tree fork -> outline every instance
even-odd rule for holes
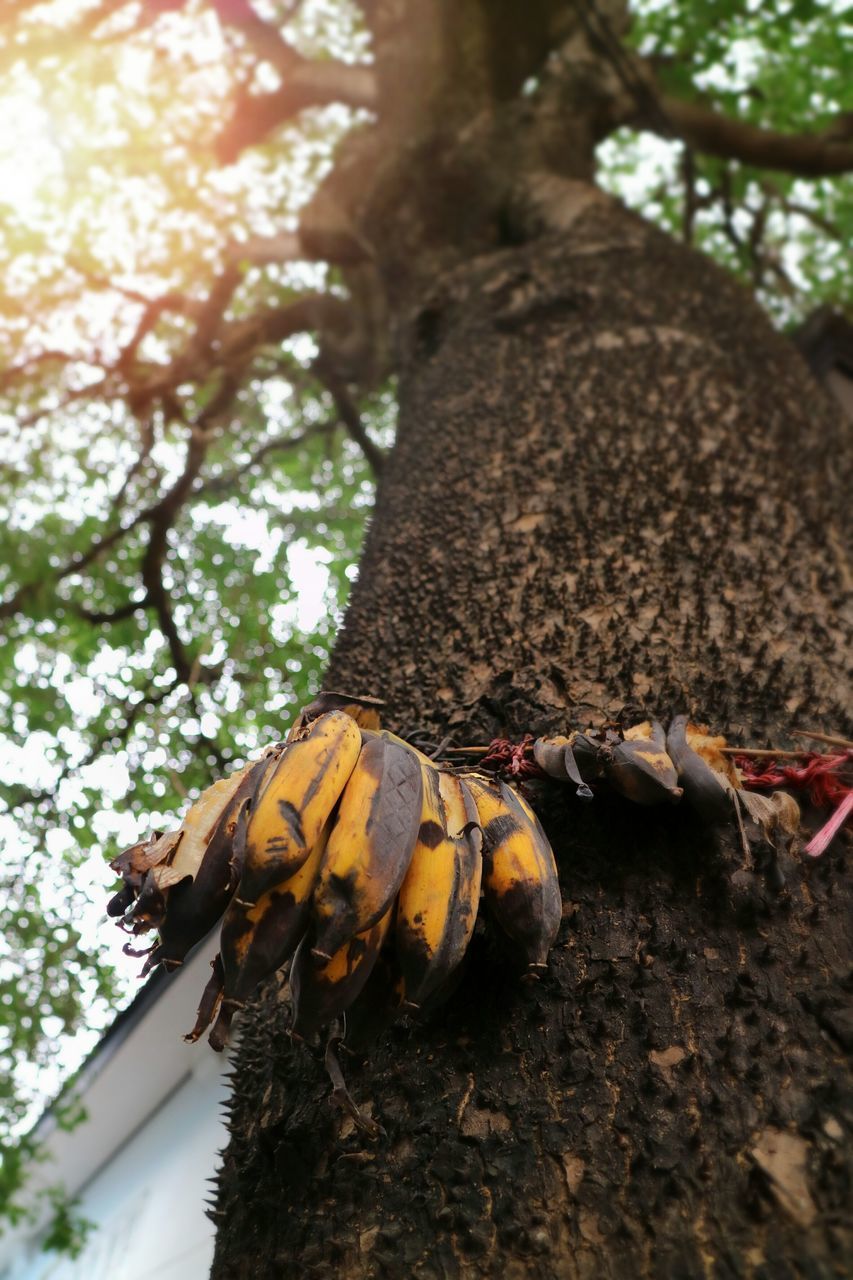
[[[244,1020],[217,1209],[216,1280],[262,1275],[432,1277],[837,1276],[853,1248],[849,1222],[851,1082],[843,1051],[849,1049],[850,879],[837,852],[812,865],[789,859],[786,890],[774,897],[727,836],[716,842],[685,810],[639,812],[601,798],[584,807],[554,787],[537,795],[560,864],[565,920],[545,979],[521,983],[487,935],[476,937],[457,993],[425,1023],[395,1026],[347,1070],[351,1091],[388,1135],[372,1144],[329,1104],[323,1064],[289,1041],[286,988],[271,982]],[[389,728],[455,735],[461,742],[603,721],[629,701],[665,716],[687,709],[736,741],[784,745],[797,722],[850,733],[839,676],[850,642],[839,548],[845,491],[838,423],[799,359],[744,292],[711,264],[602,197],[582,203],[568,233],[484,255],[442,277],[408,321],[401,346],[399,442],[385,467],[359,578],[329,672],[329,686],[385,696]]]

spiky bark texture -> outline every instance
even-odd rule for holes
[[[330,1106],[323,1065],[289,1042],[286,988],[269,987],[244,1024],[217,1213],[216,1280],[263,1276],[428,1277],[828,1277],[843,1274],[853,1248],[849,1211],[851,1163],[850,877],[840,845],[820,862],[788,861],[786,890],[773,895],[728,836],[716,842],[686,811],[630,810],[615,800],[584,807],[553,785],[537,795],[560,863],[565,919],[546,978],[521,984],[487,936],[476,936],[460,988],[425,1024],[397,1026],[348,1069],[352,1090],[388,1135],[370,1143]],[[329,687],[386,695],[390,727],[474,740],[600,721],[631,701],[663,715],[690,710],[739,741],[783,743],[792,724],[842,728],[847,694],[842,541],[846,487],[838,422],[791,347],[772,331],[752,302],[709,263],[590,191],[573,186],[562,233],[484,254],[445,273],[400,326],[400,437],[382,484],[357,587],[329,672]]]

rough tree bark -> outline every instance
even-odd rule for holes
[[[582,183],[581,147],[559,178],[559,229],[546,234],[479,238],[477,250],[410,258],[414,233],[389,236],[381,257],[394,324],[400,392],[399,440],[384,472],[357,586],[330,667],[327,686],[387,697],[389,727],[470,741],[600,722],[630,702],[665,717],[687,709],[739,742],[785,744],[790,726],[849,727],[849,686],[843,683],[851,632],[842,546],[847,495],[839,421],[796,354],[747,296],[717,269]],[[323,1064],[289,1041],[286,985],[271,984],[244,1020],[217,1209],[216,1280],[263,1276],[765,1277],[842,1275],[853,1250],[849,1211],[853,1093],[844,1055],[851,1045],[850,879],[840,847],[816,864],[788,860],[786,889],[774,894],[728,836],[715,841],[687,811],[633,811],[615,801],[584,806],[552,787],[537,796],[560,863],[565,920],[545,978],[521,984],[487,934],[476,935],[461,985],[449,1003],[424,1023],[393,1027],[348,1074],[352,1090],[388,1135],[370,1143],[330,1106]],[[401,185],[390,181],[370,212],[391,208]]]
[[[719,849],[688,814],[581,805],[549,790],[542,796],[564,883],[565,921],[547,978],[532,988],[518,983],[485,937],[478,938],[460,991],[428,1024],[392,1030],[350,1081],[387,1131],[387,1139],[370,1145],[329,1108],[323,1067],[287,1041],[288,1004],[272,989],[246,1023],[236,1064],[232,1134],[221,1182],[216,1278],[268,1275],[767,1276],[839,1274],[853,1238],[843,1219],[851,1166],[843,1138],[853,1114],[843,1049],[849,1048],[850,896],[840,849],[816,865],[789,865],[787,890],[774,898],[727,842]],[[794,354],[743,294],[711,265],[613,206],[591,201],[565,236],[491,254],[447,277],[413,322],[402,381],[399,441],[382,486],[357,588],[329,673],[330,686],[383,693],[394,725],[480,741],[497,731],[548,730],[615,714],[631,699],[664,715],[688,709],[741,740],[783,742],[791,723],[842,724],[844,633],[838,426]]]

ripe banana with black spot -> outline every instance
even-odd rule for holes
[[[468,774],[462,779],[474,798],[483,832],[483,892],[486,906],[531,971],[544,968],[561,921],[561,900],[555,860],[550,844],[533,811],[519,795],[504,783],[496,783],[480,775]]]
[[[361,734],[354,720],[343,711],[334,710],[321,715],[312,723],[303,737],[286,745],[264,786],[257,794],[248,813],[245,832],[245,861],[237,895],[245,902],[255,903],[266,893],[294,875],[310,855],[356,764],[361,748]]]
[[[243,1007],[258,985],[290,959],[304,935],[310,920],[311,897],[325,849],[328,827],[306,861],[293,876],[275,888],[266,892],[256,903],[245,902],[236,894],[225,913],[220,934],[219,970],[221,978],[218,1015],[209,1037],[210,1045],[218,1051],[225,1047],[234,1013]],[[200,1026],[200,1017],[191,1035],[196,1038],[208,1023]],[[209,1021],[215,1011],[211,1008]]]
[[[423,788],[421,820],[414,852],[399,894],[396,924],[397,953],[405,982],[405,998],[408,1004],[419,1005],[443,984],[463,958],[476,922],[482,878],[481,835],[476,805],[459,777],[422,764]]]
[[[317,1033],[347,1009],[363,989],[378,958],[392,921],[394,907],[393,902],[381,917],[369,927],[352,936],[336,950],[329,959],[319,964],[310,947],[310,934],[303,938],[294,958],[290,974],[290,984],[293,1003],[293,1033],[302,1039],[313,1040]]]
[[[381,920],[396,896],[408,868],[420,825],[422,791],[421,764],[409,747],[378,735],[365,734],[362,750],[342,797],[329,838],[314,895],[314,916],[316,923],[315,958],[329,961],[344,943]]]

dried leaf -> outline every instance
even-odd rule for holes
[[[206,789],[185,816],[179,832],[181,839],[170,862],[176,878],[169,879],[168,884],[175,884],[182,879],[196,875],[211,837],[226,808],[247,772],[255,766],[248,764],[225,779],[219,780]],[[160,887],[165,888],[167,884],[157,881]]]
[[[151,865],[149,860],[151,852],[162,837],[163,833],[159,832],[154,832],[144,839],[128,847],[111,860],[110,867],[118,873],[126,877],[135,875],[140,876],[144,875]]]
[[[779,837],[791,837],[798,832],[800,821],[800,811],[797,804],[790,795],[780,791],[774,792],[767,796],[746,790],[738,790],[737,795],[738,801],[749,815],[761,828],[766,840],[775,848]]]
[[[142,870],[147,871],[170,858],[182,838],[182,831],[178,830],[163,833],[150,846],[140,864]]]
[[[162,892],[190,877],[187,872],[182,871],[174,866],[161,865],[152,869],[150,874],[153,882]]]
[[[540,737],[534,742],[533,751],[535,761],[544,772],[554,778],[563,781],[569,780],[565,764],[565,750],[569,743],[568,737],[561,735],[553,737]]]
[[[777,827],[788,836],[795,836],[800,828],[801,815],[799,806],[794,798],[784,791],[775,791],[773,797],[777,811]]]

